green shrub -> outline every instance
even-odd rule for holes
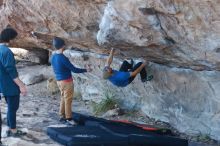
[[[210,134],[201,134],[197,136],[197,140],[200,141],[210,141],[211,139]]]
[[[110,93],[111,92],[107,92],[106,94],[105,92],[105,98],[99,103],[94,103],[93,108],[93,110],[96,115],[104,113],[108,111],[109,110],[116,108],[118,106],[118,102],[115,98],[115,95]]]

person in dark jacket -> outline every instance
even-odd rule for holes
[[[87,69],[83,69],[75,67],[63,53],[65,49],[65,41],[62,39],[58,37],[55,37],[53,40],[53,47],[57,50],[53,54],[51,58],[51,62],[55,75],[59,89],[61,93],[61,98],[59,114],[60,116],[60,121],[63,122],[67,122],[73,125],[75,124],[74,120],[72,118],[72,102],[74,91],[73,80],[71,72],[76,73],[81,73],[90,72],[91,70],[89,66]]]
[[[16,113],[19,107],[20,97],[20,92],[22,95],[26,95],[27,91],[26,87],[23,82],[19,79],[17,70],[15,64],[15,60],[14,56],[12,52],[9,48],[8,46],[10,41],[14,39],[17,35],[17,32],[12,28],[6,28],[1,32],[0,39],[1,43],[0,44],[0,90],[3,95],[5,98],[8,106],[7,115],[7,124],[9,128],[7,131],[7,136],[21,136],[27,133],[21,131],[16,128]]]
[[[132,59],[130,64],[128,61],[124,60],[119,70],[115,70],[111,68],[111,64],[113,60],[114,51],[116,51],[113,48],[112,49],[109,56],[107,60],[107,62],[103,70],[103,77],[104,79],[108,79],[111,83],[119,87],[125,87],[131,83],[140,72],[141,80],[143,82],[144,82],[152,80],[153,76],[152,75],[148,77],[146,72],[145,67],[148,63],[147,61],[143,62],[140,62],[133,66],[133,61]]]

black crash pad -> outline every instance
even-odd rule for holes
[[[214,144],[207,144],[203,143],[195,142],[190,141],[188,145],[189,146],[220,146],[220,144],[216,144],[218,143]]]
[[[72,116],[74,120],[75,121],[80,125],[90,125],[88,126],[95,125],[99,124],[97,125],[103,124],[107,125],[127,127],[129,129],[143,129],[143,130],[151,132],[162,135],[173,135],[171,130],[170,129],[157,127],[151,125],[141,124],[125,120],[117,120],[117,121],[102,119],[104,118],[98,118],[93,116],[85,115],[73,112]]]
[[[47,132],[47,133],[53,140],[58,142],[66,146],[128,146],[128,142],[126,137],[115,135],[101,128],[97,127],[74,126],[72,127],[48,127]]]
[[[154,134],[149,132],[149,133],[140,132],[136,131],[132,132],[132,130],[128,130],[123,128],[115,129],[110,129],[110,127],[100,126],[74,126],[70,127],[48,127],[47,132],[48,135],[55,141],[67,146],[188,146],[188,142],[185,140],[173,137],[161,135]]]
[[[78,126],[66,127],[58,128],[60,127],[48,127],[47,134],[54,140],[64,145],[69,146],[188,146],[188,141],[183,139],[178,138],[168,135],[160,134],[150,131],[145,130],[135,125],[128,123],[119,122],[111,121],[103,119],[90,116],[81,115],[81,114],[74,113],[73,116],[74,120],[80,124]]]

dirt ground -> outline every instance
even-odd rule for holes
[[[3,121],[3,131],[2,135],[4,140],[2,140],[5,145],[14,146],[58,146],[60,145],[49,138],[46,133],[46,130],[48,126],[60,124],[58,120],[58,115],[57,115],[59,107],[59,102],[60,98],[59,93],[52,95],[47,89],[47,81],[45,80],[41,82],[33,85],[27,86],[28,90],[28,95],[21,97],[20,107],[17,114],[17,126],[28,133],[28,136],[21,138],[5,138],[6,124],[6,112],[7,106],[4,99],[2,99],[1,104],[2,113]],[[202,143],[218,146],[217,142],[208,138],[204,137],[204,138],[197,136],[188,136],[179,132],[166,123],[152,119],[137,111],[135,112],[124,111],[123,115],[115,117],[108,117],[111,119],[119,119],[136,121],[149,124],[171,129],[176,136],[188,139],[191,141],[198,141]],[[89,102],[85,102],[81,100],[74,99],[73,106],[73,110],[80,113],[85,114],[93,115],[92,108],[91,104]],[[25,67],[19,66],[19,72],[30,72],[28,71],[38,72],[39,68],[32,67],[32,68]]]

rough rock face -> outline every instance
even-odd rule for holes
[[[16,59],[19,60],[27,61],[39,64],[46,64],[48,63],[49,55],[49,51],[44,49],[32,49],[32,50],[20,48],[11,48],[12,51],[15,56]]]
[[[58,0],[51,1],[39,0],[37,2],[34,0],[3,0],[0,7],[1,17],[0,27],[1,29],[9,25],[16,28],[20,34],[18,38],[14,43],[15,47],[32,48],[32,47],[51,48],[51,39],[55,36],[59,36],[66,39],[67,42],[72,46],[80,48],[98,48],[96,41],[96,35],[98,31],[100,19],[103,14],[104,5],[105,3],[101,0],[88,0],[84,1],[78,0],[75,1],[63,0],[62,1]]]
[[[219,31],[220,23],[219,8],[220,4],[218,0],[209,1],[199,0],[188,1],[186,0],[170,0],[166,1],[162,0],[143,0],[137,1],[131,0],[125,1],[123,0],[111,1],[106,7],[104,15],[101,22],[99,31],[97,36],[99,44],[114,45],[112,46],[124,47],[130,50],[122,52],[126,55],[132,54],[132,56],[147,57],[155,62],[180,67],[191,68],[195,70],[219,70],[219,56],[220,36]]]
[[[69,45],[69,47],[73,47],[96,52],[104,51],[100,45],[107,47],[113,46],[121,50],[119,56],[146,57],[152,61],[159,63],[177,67],[190,68],[196,70],[220,70],[219,58],[220,38],[219,28],[220,24],[219,8],[220,4],[218,0],[208,1],[202,0],[187,1],[189,0],[170,0],[166,1],[162,0],[115,0],[111,1],[103,0],[87,0],[83,1],[79,0],[73,1],[65,0],[61,1],[57,0],[51,1],[38,0],[37,2],[34,0],[3,0],[0,4],[1,19],[0,28],[10,25],[14,27],[20,32],[20,37],[13,43],[18,47],[32,48],[33,47],[50,48],[51,40],[52,36],[59,36],[65,38]]]
[[[37,2],[34,0],[2,0],[0,3],[0,9],[1,15],[0,28],[4,28],[8,25],[15,27],[19,32],[21,36],[13,43],[17,47],[33,48],[32,47],[50,48],[51,40],[53,36],[59,36],[65,38],[70,47],[79,48],[83,50],[89,50],[95,52],[105,52],[102,46],[108,47],[112,46],[121,50],[119,56],[142,57],[147,57],[150,61],[177,67],[190,68],[196,70],[220,70],[219,58],[220,38],[220,22],[219,10],[220,2],[217,0],[210,1],[202,0],[192,0],[194,1],[182,0],[115,0],[110,1],[104,0],[87,0],[83,1],[79,0],[72,1],[66,0],[59,1],[59,0],[50,1],[38,0]]]
[[[167,122],[182,132],[189,134],[201,134],[208,135],[213,138],[220,140],[220,128],[219,124],[220,120],[220,81],[217,79],[220,78],[220,73],[216,71],[195,71],[188,69],[171,68],[153,63],[151,63],[151,71],[154,75],[154,79],[151,81],[146,83],[142,83],[139,76],[128,86],[124,88],[119,88],[114,86],[109,82],[102,79],[102,70],[107,56],[103,55],[99,55],[92,53],[86,53],[71,51],[66,51],[65,53],[72,61],[76,66],[81,67],[92,62],[93,73],[77,74],[73,74],[75,87],[81,92],[83,100],[90,100],[97,102],[104,98],[106,93],[112,94],[121,101],[121,106],[131,109],[138,109],[142,111],[147,115],[153,118]],[[122,60],[115,58],[113,62],[113,68],[117,69],[122,62]],[[138,60],[134,61],[138,63]]]
[[[103,97],[103,92],[107,90],[115,93],[122,99],[124,99],[124,106],[140,108],[149,116],[166,121],[170,123],[181,131],[189,133],[201,131],[204,134],[209,134],[214,138],[219,139],[220,128],[219,124],[220,116],[220,88],[218,79],[220,67],[220,0],[214,0],[210,1],[206,0],[126,0],[55,0],[51,1],[39,0],[0,0],[0,30],[9,25],[17,29],[19,33],[19,37],[12,42],[13,46],[29,49],[32,48],[38,48],[51,49],[51,39],[55,36],[59,36],[65,39],[69,48],[76,48],[85,51],[89,51],[99,53],[106,53],[107,49],[104,48],[114,47],[118,49],[116,56],[120,58],[125,57],[147,58],[154,63],[153,68],[155,79],[151,82],[143,85],[140,81],[136,81],[126,88],[116,88],[102,80],[100,80],[101,70],[104,64],[102,56],[95,57],[92,61],[96,69],[95,73],[84,76],[77,76],[76,80],[83,91],[83,98],[90,100],[97,100]],[[77,62],[82,65],[83,59],[79,60],[73,59],[74,63]],[[118,67],[120,60],[116,60],[114,67]],[[107,87],[109,89],[101,89]]]

